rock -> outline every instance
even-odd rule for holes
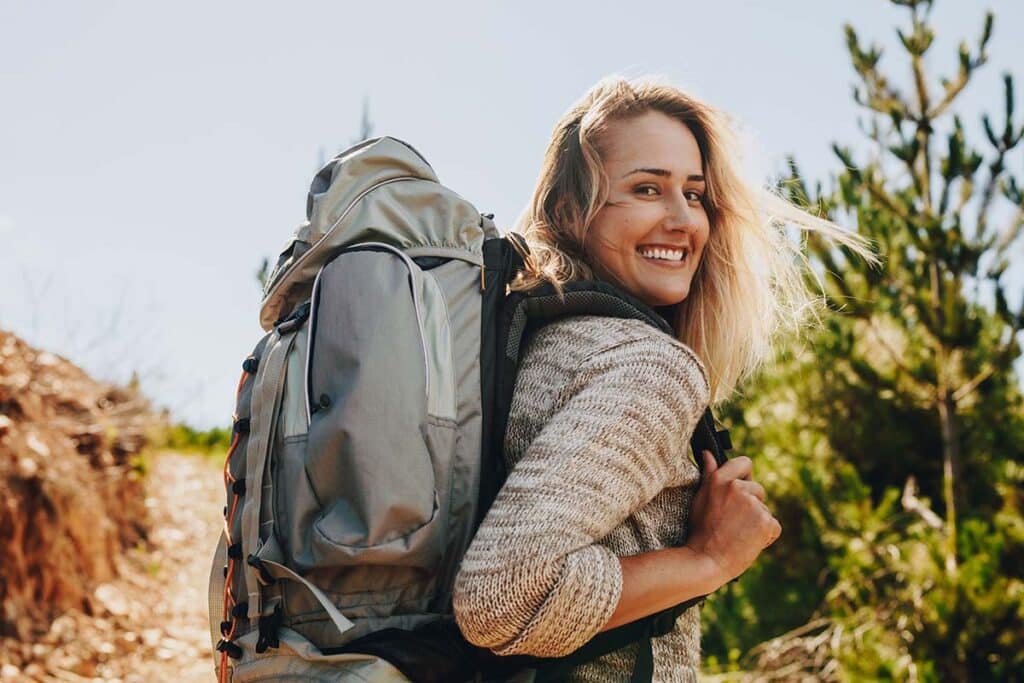
[[[101,606],[111,614],[117,616],[123,616],[129,614],[130,610],[130,605],[128,601],[120,590],[111,584],[102,584],[95,589],[94,596]]]
[[[23,670],[27,678],[40,680],[46,676],[46,671],[39,663],[31,663]]]
[[[83,677],[91,678],[95,676],[97,672],[97,663],[91,659],[83,659],[70,668],[71,671],[76,674]]]
[[[39,465],[34,459],[26,456],[19,459],[17,466],[18,475],[24,479],[30,479],[35,477],[39,470]]]
[[[50,448],[35,434],[30,432],[26,437],[25,441],[25,445],[39,456],[46,458],[50,456]]]
[[[50,352],[43,351],[36,355],[35,361],[37,365],[45,367],[51,367],[57,365],[59,361],[59,358]]]
[[[151,628],[147,629],[144,629],[141,634],[143,643],[148,647],[154,647],[159,643],[163,637],[163,633],[160,629]]]
[[[63,614],[55,619],[52,623],[45,639],[45,642],[52,643],[66,643],[73,639],[74,635],[78,628],[75,618],[70,614]]]
[[[155,524],[147,544],[139,544],[120,556],[118,575],[90,587],[86,596],[93,609],[87,614],[71,608],[49,623],[49,631],[32,644],[16,643],[18,655],[0,656],[0,663],[10,664],[5,678],[0,670],[0,683],[64,681],[98,683],[212,683],[215,679],[207,620],[206,582],[209,570],[209,556],[221,531],[222,479],[218,468],[201,459],[164,454],[154,458],[148,494]],[[90,517],[84,528],[95,534],[95,523]],[[56,459],[57,441],[46,441],[51,445]],[[39,461],[41,473],[50,463]]]

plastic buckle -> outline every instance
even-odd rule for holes
[[[218,652],[225,652],[230,657],[237,660],[242,658],[243,652],[241,647],[230,641],[222,639],[217,644],[215,648]]]
[[[282,614],[280,604],[274,608],[273,613],[267,616],[261,616],[258,621],[258,638],[255,647],[256,652],[262,654],[269,648],[279,648],[279,642],[278,631],[282,622]]]
[[[258,570],[258,579],[263,586],[270,586],[277,582],[273,575],[272,577],[263,565],[261,560],[257,556],[250,554],[246,560],[246,563]]]
[[[276,326],[279,334],[283,335],[291,333],[303,323],[310,313],[310,303],[306,302],[297,309],[288,317],[278,322]]]

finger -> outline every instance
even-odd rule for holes
[[[781,525],[777,519],[773,518],[767,541],[764,546],[766,548],[774,543],[781,535],[782,530]]]
[[[760,483],[750,480],[740,480],[736,483],[742,488],[740,489],[748,493],[763,503],[766,499],[766,492],[764,488]]]
[[[729,479],[750,479],[752,475],[752,470],[753,464],[750,458],[745,456],[740,456],[731,459],[721,466],[722,472],[720,476]]]

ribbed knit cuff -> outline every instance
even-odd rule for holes
[[[620,560],[608,549],[598,544],[579,549],[567,557],[559,580],[535,617],[519,637],[495,652],[502,655],[525,653],[543,657],[560,657],[571,653],[593,638],[608,621],[618,605],[622,590],[622,574]]]

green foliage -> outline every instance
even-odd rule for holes
[[[207,430],[197,430],[185,424],[180,423],[168,427],[158,441],[161,448],[178,452],[198,454],[218,458],[222,458],[230,447],[232,432],[230,428],[214,428]]]
[[[934,46],[935,30],[928,22],[932,1],[892,0],[908,10],[909,26],[899,31],[911,92],[903,92],[882,69],[882,49],[862,42],[853,27],[846,27],[846,42],[857,79],[853,100],[870,114],[867,154],[837,143],[833,148],[842,167],[829,192],[807,187],[794,161],[781,189],[811,211],[849,223],[876,245],[883,262],[878,269],[812,235],[807,247],[833,315],[805,341],[793,343],[725,413],[740,450],[751,455],[785,532],[752,570],[708,601],[704,613],[706,654],[712,671],[756,670],[765,677],[808,677],[823,680],[1024,680],[1024,493],[1024,403],[1012,363],[1022,354],[1018,340],[1024,321],[1024,304],[1005,290],[1009,256],[1024,230],[1024,192],[1010,171],[1024,146],[1024,124],[1014,114],[1013,76],[1005,75],[1001,116],[981,116],[984,140],[972,141],[954,107],[961,92],[985,61],[994,22],[987,14],[975,46],[960,45],[956,73],[933,84],[922,57]]]
[[[130,457],[129,462],[131,476],[138,477],[144,479],[149,473],[151,466],[151,459],[148,451],[144,450]]]
[[[269,258],[264,257],[261,262],[255,273],[255,277],[260,288],[261,292],[265,291],[268,280],[270,276],[270,271]]]

